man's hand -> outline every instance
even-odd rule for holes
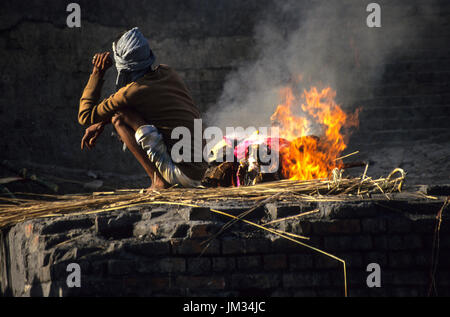
[[[85,146],[89,149],[92,149],[95,145],[97,139],[100,135],[103,132],[105,123],[104,122],[100,122],[92,125],[85,130],[85,133],[81,141],[81,150],[83,150]]]
[[[99,74],[103,77],[107,69],[108,69],[112,66],[113,62],[109,52],[105,52],[103,53],[99,53],[95,54],[92,60],[93,68],[92,73],[95,74]]]

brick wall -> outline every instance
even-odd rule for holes
[[[129,152],[123,153],[117,139],[109,136],[112,130],[109,126],[94,152],[89,153],[81,152],[78,146],[85,129],[77,123],[78,105],[82,90],[88,79],[91,69],[90,61],[95,52],[111,50],[111,43],[119,33],[137,25],[148,38],[157,58],[156,62],[170,65],[180,72],[192,92],[195,101],[203,111],[213,102],[220,92],[225,76],[233,66],[248,58],[252,44],[252,27],[259,16],[258,12],[270,1],[220,1],[216,4],[200,1],[135,1],[131,7],[128,1],[78,1],[82,10],[82,26],[78,29],[66,28],[66,2],[47,0],[45,1],[9,2],[0,12],[0,62],[2,70],[0,85],[3,93],[0,97],[0,124],[6,136],[1,142],[2,157],[6,159],[56,165],[73,168],[84,168],[125,173],[142,173],[141,168]],[[113,68],[105,77],[105,83],[102,96],[106,97],[113,93],[116,72]]]
[[[242,223],[233,225],[205,249],[203,242],[220,229],[228,218],[209,212],[207,208],[173,208],[169,206],[158,206],[153,208],[142,207],[94,215],[70,216],[32,220],[2,230],[0,261],[2,272],[0,283],[3,295],[28,296],[117,295],[161,296],[344,296],[343,263],[290,241]],[[268,205],[250,215],[249,220],[259,222],[262,214],[267,219],[281,218],[318,207],[321,211],[300,221],[292,220],[277,227],[289,232],[310,237],[310,240],[299,240],[343,259],[347,263],[348,296],[426,296],[428,291],[435,217],[442,205],[442,201],[375,200],[370,202],[361,201],[342,203],[306,203],[288,206]],[[445,210],[440,235],[440,250],[436,276],[437,295],[450,296],[450,238],[447,210]],[[69,263],[78,263],[81,267],[81,288],[68,288],[66,284],[67,273],[66,268]],[[369,274],[366,270],[368,263],[378,263],[381,268],[381,288],[367,288],[366,279]],[[248,207],[243,204],[234,208],[222,206],[214,207],[237,215]]]

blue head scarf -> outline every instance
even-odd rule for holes
[[[115,63],[118,73],[116,81],[116,89],[119,89],[143,76],[144,74],[148,72],[155,59],[155,57],[146,39],[137,27],[135,27],[128,31],[115,43],[113,43],[113,50]]]

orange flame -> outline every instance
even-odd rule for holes
[[[289,146],[280,147],[280,156],[283,177],[295,180],[303,180],[323,178],[327,178],[330,172],[336,167],[341,168],[342,164],[341,160],[336,160],[346,147],[347,136],[343,135],[341,129],[358,126],[358,108],[354,114],[346,114],[334,100],[336,92],[329,87],[319,91],[316,87],[312,87],[309,91],[305,90],[299,99],[290,87],[285,87],[280,92],[284,102],[278,106],[271,119],[280,129],[280,136],[290,141]],[[320,127],[322,131],[319,137],[311,134],[312,129]]]

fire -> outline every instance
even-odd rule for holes
[[[329,87],[320,90],[313,86],[309,91],[304,90],[300,97],[295,93],[291,87],[284,87],[280,93],[284,102],[278,106],[271,118],[272,122],[280,127],[280,137],[291,141],[287,146],[280,146],[280,157],[282,173],[285,178],[296,180],[302,180],[326,178],[333,169],[342,167],[342,161],[337,159],[346,147],[347,136],[343,134],[345,129],[358,126],[358,110],[352,114],[346,114],[335,101],[336,92]],[[317,128],[321,129],[319,136],[312,135],[312,131]]]

